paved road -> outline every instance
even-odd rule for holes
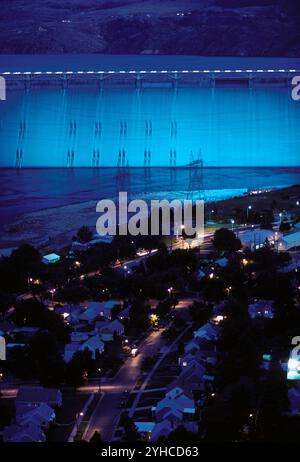
[[[129,414],[131,418],[133,416],[135,412],[142,395],[144,392],[151,378],[154,374],[161,364],[164,358],[171,352],[173,348],[186,333],[191,327],[191,323],[188,324],[188,325],[177,337],[165,350],[152,369],[147,375],[137,394],[131,407],[129,411]]]
[[[103,399],[99,403],[91,417],[88,428],[85,434],[85,439],[89,440],[95,431],[100,431],[102,438],[106,441],[111,441],[113,436],[114,431],[118,421],[121,410],[119,406],[122,395],[125,390],[131,391],[134,387],[141,372],[141,366],[143,358],[155,355],[164,346],[165,341],[162,335],[163,330],[153,332],[140,344],[139,349],[140,353],[137,357],[128,359],[108,386],[103,387],[105,391]]]

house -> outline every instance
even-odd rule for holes
[[[294,227],[296,230],[300,229],[300,221],[296,223],[294,223]]]
[[[189,354],[193,355],[195,352],[200,350],[200,345],[199,347],[198,339],[192,339],[187,343],[185,344],[184,349],[185,355],[189,355]]]
[[[77,343],[82,343],[88,340],[89,336],[89,332],[81,332],[73,331],[71,334],[71,344],[72,342]]]
[[[281,239],[280,238],[277,244],[278,247],[277,247],[279,251],[287,251],[294,248],[300,247],[300,230],[297,231],[289,234],[284,235]]]
[[[131,308],[129,305],[128,307],[122,310],[118,313],[118,319],[122,321],[122,320],[126,319],[130,319],[130,308]]]
[[[189,367],[191,365],[195,362],[196,362],[201,365],[207,365],[205,364],[215,365],[217,361],[217,353],[215,350],[215,346],[212,344],[210,344],[212,349],[210,351],[209,349],[205,350],[199,349],[193,353],[189,353],[185,354],[180,358],[179,359],[179,365],[183,368]]]
[[[78,350],[80,345],[80,342],[72,342],[70,343],[65,345],[64,353],[63,357],[65,362],[68,363],[71,361],[74,355]]]
[[[25,425],[29,423],[32,423],[42,428],[48,428],[50,424],[54,421],[56,416],[54,410],[49,406],[45,403],[41,403],[41,404],[31,410],[27,413],[23,415],[21,421],[19,422],[20,424]]]
[[[124,327],[122,323],[118,320],[115,320],[111,322],[101,322],[101,321],[96,323],[95,328],[95,329],[99,335],[102,341],[113,341],[115,335],[121,336],[124,335]]]
[[[216,265],[222,268],[224,268],[228,266],[229,262],[228,258],[224,257],[223,258],[217,259],[215,262]]]
[[[23,425],[17,424],[13,424],[5,428],[3,432],[3,442],[20,443],[36,443],[45,442],[46,440],[45,434],[41,428],[33,423],[27,423]]]
[[[80,335],[78,335],[77,339],[72,341],[65,345],[64,358],[64,362],[69,363],[73,358],[74,354],[78,351],[83,351],[87,349],[92,353],[92,359],[96,359],[97,354],[102,354],[104,351],[104,344],[101,338],[98,334],[91,337],[82,332],[76,332],[76,334],[84,334],[81,338],[85,340],[80,342]]]
[[[293,223],[294,218],[292,214],[288,212],[275,212],[274,215],[274,224],[279,224],[282,222]]]
[[[204,389],[204,377],[206,372],[206,368],[203,364],[199,364],[197,361],[193,361],[188,366],[183,368],[177,380],[180,387],[186,390],[187,389],[193,391],[200,390]]]
[[[248,248],[252,251],[264,247],[267,242],[272,245],[275,245],[278,240],[282,237],[282,233],[275,231],[271,230],[259,229],[251,229],[253,230],[244,231],[239,233],[239,238],[244,248]]]
[[[78,319],[81,322],[85,322],[89,324],[95,323],[97,319],[104,316],[104,312],[103,310],[102,303],[100,302],[92,302],[87,305],[86,309],[79,314]]]
[[[206,273],[201,269],[199,269],[196,273],[196,277],[197,281],[199,281],[206,277]]]
[[[154,422],[138,421],[133,423],[135,424],[135,425],[139,434],[143,436],[141,437],[145,440],[149,440],[149,436],[151,435],[152,431],[155,426],[155,424]]]
[[[198,363],[195,359],[194,362],[190,362],[189,365],[183,366],[180,374],[167,388],[168,391],[177,387],[179,387],[184,390],[184,391],[189,397],[193,397],[193,393],[196,391],[200,391],[204,390],[205,386],[206,377],[206,366],[202,363]]]
[[[108,319],[111,319],[112,317],[112,312],[114,308],[119,308],[121,309],[123,305],[123,302],[120,300],[109,300],[107,301],[102,303],[103,312],[103,316]]]
[[[189,341],[189,342],[185,344],[185,354],[194,354],[197,352],[202,352],[200,353],[206,355],[210,354],[215,351],[215,342],[210,340],[203,337],[194,337],[194,338]]]
[[[103,317],[110,320],[112,316],[112,310],[116,307],[122,307],[122,302],[117,300],[110,300],[103,302],[91,302],[87,304],[86,310],[81,313],[78,317],[79,321],[86,322],[90,324],[94,323],[98,319]]]
[[[195,414],[195,408],[194,401],[191,397],[191,393],[183,391],[183,388],[176,386],[167,392],[164,398],[158,402],[158,404],[152,409],[155,413],[157,422],[159,422],[165,419],[169,420],[172,423],[177,426],[179,422],[183,420],[188,416]]]
[[[40,386],[36,385],[36,386],[23,385],[19,387],[15,403],[16,409],[16,419],[18,423],[25,414],[44,403],[53,408],[60,407],[62,404],[62,394],[60,390],[52,388],[44,388]]]
[[[220,327],[216,325],[209,322],[205,324],[200,328],[196,331],[194,331],[194,338],[202,338],[209,341],[215,341],[218,339],[220,332]]]
[[[156,442],[163,438],[167,438],[168,436],[174,429],[170,421],[168,420],[163,420],[163,421],[156,423],[152,430],[151,435],[151,442]]]
[[[83,312],[83,308],[77,305],[75,305],[65,304],[65,305],[57,307],[55,309],[56,314],[57,314],[63,317],[63,318],[68,324],[75,325],[79,323],[79,318],[82,312]]]
[[[262,319],[260,318],[269,319],[273,319],[274,315],[273,305],[273,301],[267,300],[259,300],[254,303],[250,304],[248,308],[248,312],[251,319]]]
[[[43,263],[48,264],[53,264],[58,262],[59,260],[60,262],[60,256],[54,253],[53,253],[43,256],[42,261]]]
[[[95,359],[97,354],[102,354],[104,351],[105,347],[103,342],[99,334],[96,335],[90,338],[79,346],[78,350],[83,351],[87,348],[92,354],[92,358]]]

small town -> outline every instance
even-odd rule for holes
[[[287,440],[295,438],[300,426],[300,363],[297,357],[300,322],[300,187],[296,185],[274,191],[254,191],[242,197],[205,206],[205,240],[200,246],[193,245],[175,232],[172,239],[161,236],[118,236],[105,240],[83,225],[65,248],[42,255],[39,250],[25,243],[0,260],[0,355],[5,361],[0,361],[0,438],[5,442],[160,442],[258,441]]]

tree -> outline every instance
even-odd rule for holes
[[[292,230],[291,229],[291,226],[289,222],[286,219],[282,221],[279,228],[281,232],[288,231]]]
[[[191,443],[196,443],[200,441],[199,436],[196,434],[187,430],[184,426],[180,426],[177,428],[172,432],[171,432],[165,440],[165,442],[169,443],[178,444],[178,442]]]
[[[92,436],[89,442],[92,443],[103,443],[103,440],[100,433],[101,432],[95,431]]]
[[[220,229],[215,231],[213,242],[214,247],[220,252],[225,251],[233,252],[238,250],[241,249],[241,243],[234,233],[234,232],[226,228],[222,228]]]
[[[11,259],[18,270],[28,274],[29,277],[31,270],[35,270],[37,266],[41,263],[41,256],[38,250],[32,246],[28,244],[22,244],[19,248],[13,251],[11,255]]]
[[[10,425],[13,419],[13,413],[11,407],[6,404],[1,404],[0,407],[0,429],[2,429],[6,426]]]
[[[149,312],[149,308],[145,306],[144,302],[140,300],[137,300],[132,303],[130,310],[130,315],[129,313],[131,327],[133,327],[139,331],[144,331],[149,327],[150,323]]]
[[[288,400],[286,375],[278,361],[273,360],[270,365],[266,383],[264,390],[264,396],[262,397],[261,404],[258,415],[258,422],[257,426],[259,433],[259,437],[264,441],[268,440],[271,441],[275,441],[279,439],[281,431],[281,425],[280,427],[282,413],[288,409]]]
[[[120,426],[124,428],[127,443],[128,442],[135,442],[139,440],[140,436],[133,420],[126,411],[121,414],[120,421]]]
[[[58,346],[56,338],[52,333],[46,332],[37,332],[31,339],[29,345],[29,350],[31,357],[40,362],[47,362],[51,357],[55,357],[58,353]]]
[[[72,385],[77,386],[82,385],[87,375],[94,370],[95,362],[92,358],[92,353],[87,348],[83,351],[77,351],[74,355],[72,359],[69,363],[67,367],[67,379]]]
[[[90,229],[86,226],[82,226],[78,231],[75,237],[79,242],[84,243],[91,241],[93,237],[93,235]]]
[[[4,257],[0,259],[0,286],[1,290],[11,293],[19,293],[28,289],[28,282],[30,277],[39,277],[43,268],[41,261],[41,256],[35,248],[27,244],[23,244],[17,249],[13,251],[10,257]]]
[[[1,291],[0,294],[0,315],[2,314],[4,317],[6,312],[15,302],[15,297],[12,295]]]

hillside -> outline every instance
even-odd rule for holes
[[[0,20],[0,53],[57,53],[172,54],[185,54],[215,56],[300,56],[300,9],[293,0],[121,0],[42,0],[38,1],[20,0],[2,0]]]

